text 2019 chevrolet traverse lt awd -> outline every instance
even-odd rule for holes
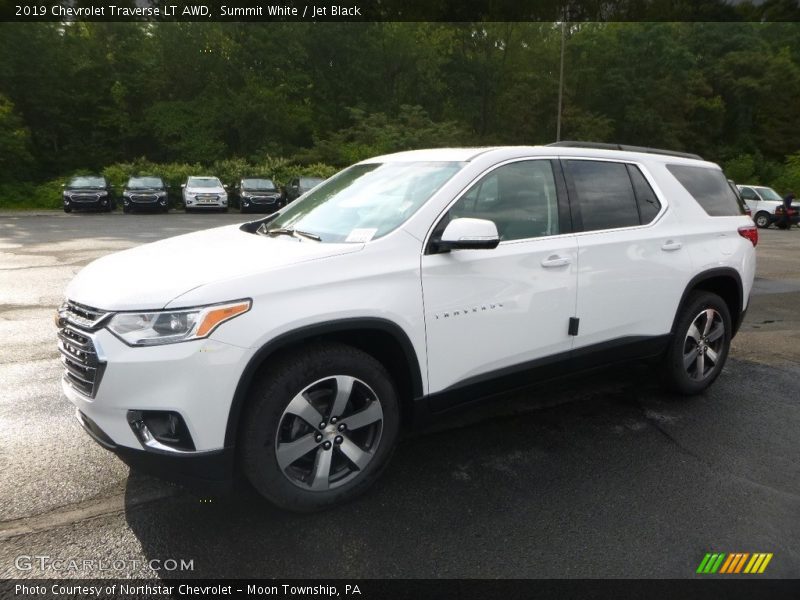
[[[58,316],[64,391],[89,435],[133,465],[148,467],[177,478],[227,481],[237,465],[262,495],[288,510],[313,510],[351,498],[364,490],[386,466],[402,428],[414,417],[444,412],[455,405],[546,377],[626,359],[656,357],[664,384],[682,394],[699,394],[719,376],[746,308],[754,278],[757,229],[744,214],[719,166],[689,156],[643,149],[613,150],[562,144],[550,146],[412,151],[365,160],[339,173],[300,200],[261,220],[183,235],[103,257],[83,269],[70,284]],[[168,266],[159,259],[166,253],[174,259]]]

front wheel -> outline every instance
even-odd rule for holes
[[[400,422],[397,394],[389,374],[379,361],[358,349],[338,343],[328,343],[285,357],[264,374],[251,391],[242,427],[242,467],[249,480],[260,493],[279,507],[297,512],[310,512],[349,500],[363,492],[375,481],[387,464],[396,443]]]
[[[666,387],[678,393],[686,395],[698,394],[711,385],[721,372],[729,351],[732,334],[731,316],[727,304],[717,295],[710,292],[699,291],[692,294],[682,308],[674,334],[662,365],[662,379]]]

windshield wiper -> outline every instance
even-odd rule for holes
[[[317,241],[321,241],[321,237],[315,234],[291,228],[280,227],[276,228],[269,229],[265,232],[269,235],[288,235],[292,236],[295,234]]]

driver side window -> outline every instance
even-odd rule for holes
[[[740,190],[743,199],[748,200],[758,200],[758,197],[752,188],[744,187]]]
[[[449,209],[446,221],[465,217],[491,220],[496,224],[501,241],[526,239],[559,234],[558,210],[555,181],[550,160],[529,160],[510,163],[497,168],[478,181]]]

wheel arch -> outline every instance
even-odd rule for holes
[[[732,337],[736,335],[744,316],[743,305],[743,287],[740,274],[734,269],[729,267],[720,267],[707,270],[693,277],[687,285],[683,293],[673,320],[671,333],[674,334],[683,308],[692,292],[699,290],[709,291],[716,294],[722,298],[728,307],[731,316],[733,328]]]
[[[269,341],[256,352],[247,364],[237,385],[229,412],[224,444],[227,448],[236,446],[243,412],[249,391],[259,372],[269,364],[269,359],[277,353],[290,351],[312,341],[337,341],[361,349],[379,360],[390,373],[398,390],[402,420],[404,424],[409,424],[413,417],[415,399],[423,397],[422,376],[418,358],[410,339],[404,330],[394,322],[379,318],[354,318],[338,320],[302,327],[283,334]]]

